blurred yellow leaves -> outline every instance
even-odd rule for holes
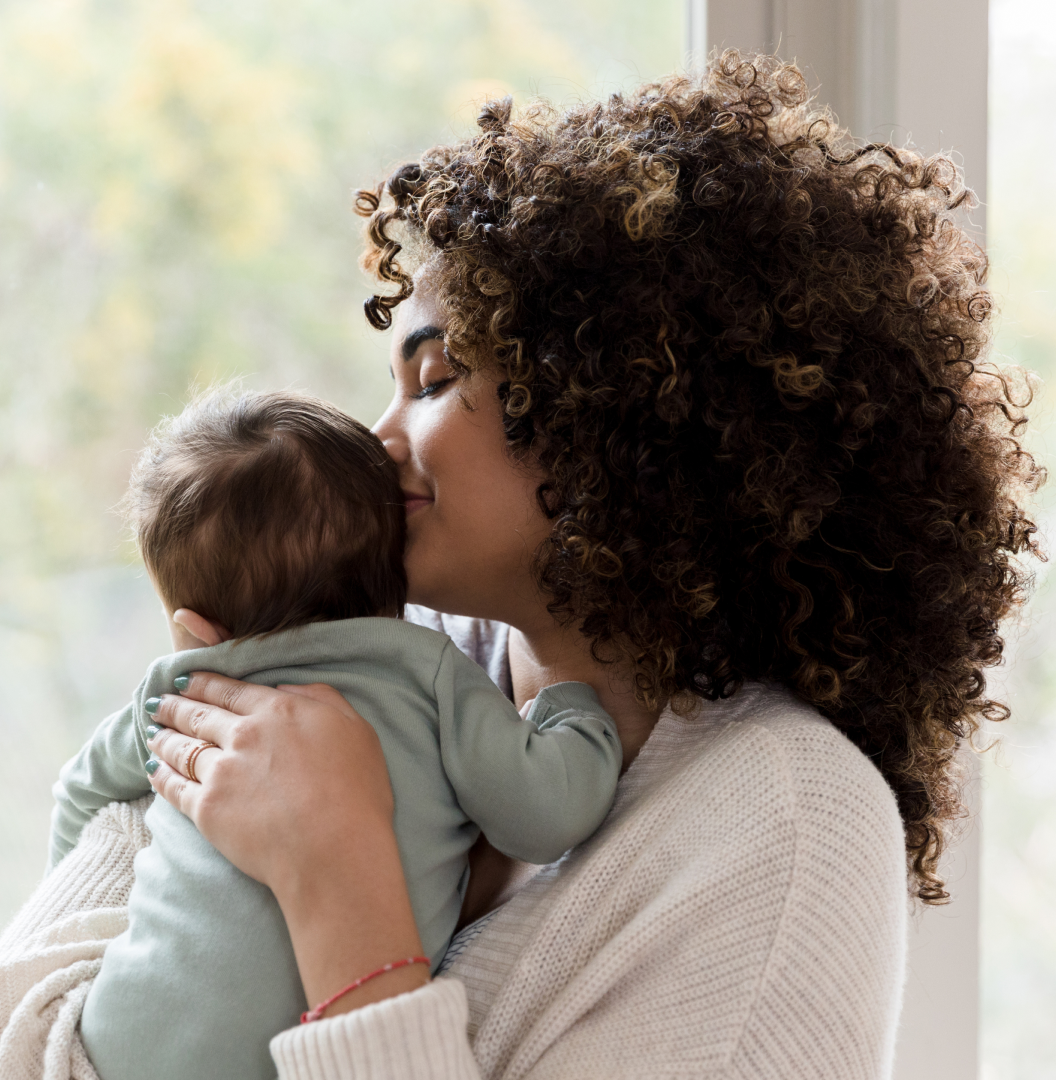
[[[247,258],[273,242],[287,223],[291,183],[309,177],[318,164],[314,146],[297,111],[304,95],[300,79],[291,67],[248,57],[220,38],[185,0],[160,0],[122,5],[117,18],[103,18],[87,0],[43,0],[39,3],[12,5],[0,20],[0,83],[10,104],[38,113],[54,111],[73,147],[87,141],[99,170],[84,194],[92,197],[91,224],[107,243],[149,231],[171,213],[181,229],[230,257]]]
[[[214,241],[227,255],[247,257],[271,244],[287,221],[287,181],[308,175],[316,164],[313,145],[296,123],[296,109],[300,88],[291,70],[251,63],[209,32],[181,3],[164,3],[148,8],[134,61],[103,118],[106,131],[141,181],[130,185],[127,169],[107,181],[101,193],[94,223],[107,235],[142,226],[161,200],[169,202],[182,226]]]
[[[292,203],[318,166],[311,128],[302,114],[303,80],[279,57],[253,54],[223,39],[189,1],[137,0],[104,4],[90,0],[40,0],[6,5],[0,12],[0,193],[0,269],[7,275],[6,305],[0,311],[0,417],[5,465],[0,475],[0,497],[14,514],[0,533],[4,572],[34,562],[55,568],[114,557],[115,523],[101,512],[120,495],[132,450],[144,436],[141,403],[170,368],[181,389],[202,368],[232,368],[224,264],[251,265],[277,245],[290,224]]]
[[[91,52],[83,48],[85,27],[84,14],[85,4],[80,0],[43,0],[39,3],[8,7],[3,18],[4,39],[7,43],[4,53],[4,85],[8,92],[20,93],[23,101],[39,91],[39,73],[46,72],[56,79],[79,82],[89,75],[93,58]]]
[[[93,394],[113,408],[121,408],[148,369],[146,364],[155,331],[154,319],[144,298],[132,285],[125,283],[114,288],[104,297],[92,320],[77,337],[72,350],[77,381],[91,387]]]

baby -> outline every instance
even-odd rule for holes
[[[402,559],[406,519],[396,469],[374,434],[327,403],[297,395],[212,392],[156,432],[136,467],[126,504],[146,566],[169,617],[175,652],[152,663],[128,707],[104,721],[84,748],[61,771],[52,826],[51,865],[71,850],[89,817],[113,800],[133,800],[151,792],[145,771],[149,700],[173,690],[174,679],[193,670],[207,670],[265,685],[326,682],[336,688],[378,733],[395,797],[394,826],[417,925],[434,970],[448,948],[468,880],[468,851],[482,830],[498,850],[533,863],[550,863],[596,830],[612,803],[622,757],[616,727],[588,685],[567,682],[540,691],[525,719],[482,671],[443,634],[402,620],[406,588]],[[157,798],[146,815],[153,843],[136,857],[127,931],[110,943],[84,1008],[80,1033],[101,1080],[211,1080],[263,1080],[274,1076],[268,1039],[296,1023],[307,1006],[282,914],[270,890],[237,870],[170,804]]]

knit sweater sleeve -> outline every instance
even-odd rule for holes
[[[39,885],[0,937],[0,1077],[95,1078],[76,1033],[84,998],[100,966],[107,943],[127,928],[127,901],[134,881],[133,859],[151,841],[143,816],[152,799],[146,798],[133,803],[114,803],[100,811],[82,832],[75,848]]]
[[[302,1026],[277,1036],[271,1043],[271,1051],[278,1068],[279,1080],[465,1080],[480,1080],[480,1073],[466,1033],[468,1015],[466,995],[461,981],[439,977],[423,988],[337,1017]]]

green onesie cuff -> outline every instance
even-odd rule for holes
[[[541,729],[559,715],[571,711],[595,716],[603,720],[612,721],[601,705],[598,696],[592,687],[582,682],[570,681],[553,684],[541,690],[535,699],[526,718]]]

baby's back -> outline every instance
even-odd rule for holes
[[[145,817],[154,839],[135,859],[136,880],[129,902],[130,929],[108,946],[101,971],[87,999],[82,1018],[82,1040],[102,1080],[177,1079],[257,1080],[275,1075],[267,1040],[296,1023],[306,1004],[284,918],[271,891],[235,868],[172,806],[158,798]],[[136,723],[142,722],[142,701],[172,690],[172,678],[197,666],[263,684],[328,682],[376,727],[395,795],[395,829],[424,949],[439,964],[457,919],[467,874],[467,853],[479,831],[463,813],[442,765],[434,680],[447,639],[433,631],[392,619],[361,619],[317,624],[271,638],[169,657],[154,666],[137,692]],[[482,693],[491,686],[481,671]]]

